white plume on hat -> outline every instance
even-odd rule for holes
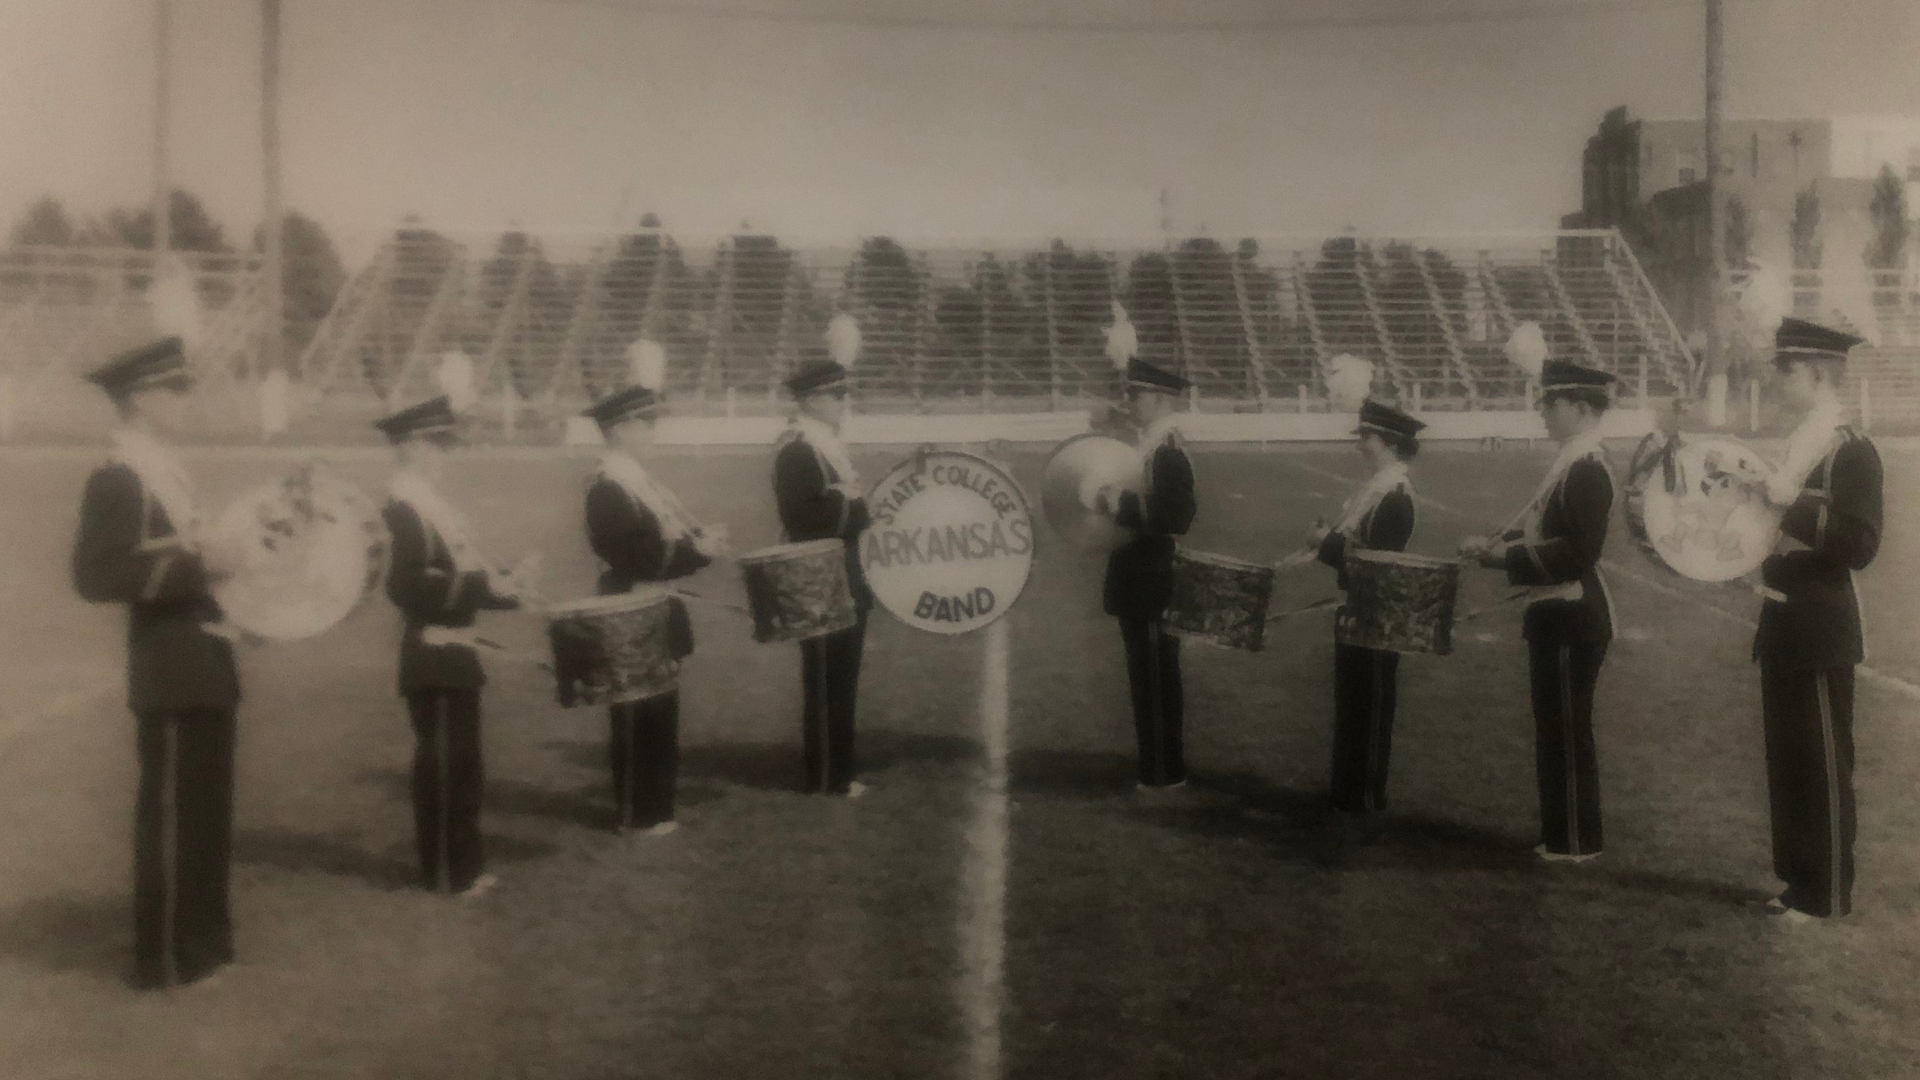
[[[833,359],[844,367],[851,369],[854,365],[861,348],[862,338],[858,322],[850,312],[842,311],[833,317],[827,331],[829,352]]]
[[[1864,264],[1856,263],[1847,267],[1837,267],[1826,275],[1823,296],[1831,307],[1830,319],[1833,324],[1845,323],[1844,328],[1864,339],[1868,345],[1879,344],[1879,317],[1873,306],[1871,280]]]
[[[435,373],[436,381],[441,391],[448,399],[451,409],[457,413],[467,411],[475,402],[477,395],[475,388],[472,362],[463,351],[453,350],[442,354]]]
[[[1105,339],[1105,356],[1124,373],[1128,362],[1134,358],[1138,349],[1138,335],[1126,310],[1117,300],[1111,303],[1113,323],[1104,329]]]
[[[203,312],[192,271],[177,257],[169,254],[158,260],[150,292],[150,302],[156,327],[163,336],[178,336],[190,354],[197,350],[204,338]]]
[[[1338,411],[1357,412],[1371,390],[1375,366],[1368,360],[1349,354],[1339,354],[1328,361],[1323,377],[1329,392],[1330,401]]]
[[[646,388],[657,393],[663,389],[668,358],[664,346],[645,335],[634,340],[627,349],[630,381],[632,385]]]
[[[1790,277],[1773,264],[1755,261],[1737,303],[1737,309],[1748,333],[1752,335],[1752,340],[1770,348],[1775,334],[1792,309],[1792,283]]]
[[[1504,348],[1505,354],[1510,361],[1533,378],[1539,378],[1550,351],[1542,327],[1536,321],[1525,321],[1515,327]]]

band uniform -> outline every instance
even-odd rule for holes
[[[398,661],[398,689],[406,702],[416,744],[410,780],[423,885],[429,890],[460,893],[475,885],[486,871],[480,824],[484,779],[480,700],[486,677],[471,637],[478,611],[516,609],[517,599],[497,593],[486,567],[455,555],[464,538],[447,534],[447,521],[437,522],[419,504],[438,501],[430,491],[410,492],[400,488],[381,510],[392,541],[386,594],[402,615],[403,629]],[[445,398],[436,398],[378,422],[392,440],[435,439],[455,431],[455,419]]]
[[[1334,647],[1334,690],[1335,712],[1329,801],[1336,809],[1356,814],[1384,810],[1397,692],[1398,652],[1345,644],[1336,640]],[[1416,525],[1414,494],[1404,459],[1396,459],[1369,480],[1315,550],[1317,559],[1338,571],[1338,584],[1343,593],[1348,589],[1347,557],[1353,550],[1405,551]],[[1424,424],[1391,407],[1370,400],[1362,403],[1359,434],[1371,432],[1400,445],[1410,445]]]
[[[1760,671],[1775,873],[1787,886],[1777,904],[1812,916],[1835,917],[1849,914],[1854,876],[1855,809],[1853,720],[1855,667],[1865,659],[1864,633],[1853,573],[1868,567],[1878,552],[1883,524],[1883,466],[1873,442],[1842,421],[1835,406],[1825,423],[1816,410],[1805,425],[1818,444],[1818,458],[1784,512],[1781,545],[1761,566],[1763,601],[1753,648]],[[1859,337],[1789,318],[1777,333],[1778,362],[1811,356],[1841,363]]]
[[[596,586],[600,596],[627,593],[640,584],[672,581],[693,574],[712,562],[699,548],[695,528],[665,490],[652,481],[633,457],[613,448],[589,486],[585,501],[585,522],[589,545],[605,566]],[[650,829],[674,820],[679,737],[679,694],[677,689],[664,694],[609,706],[609,757],[618,829]],[[629,420],[656,415],[663,405],[653,389],[636,386],[612,394],[587,412],[605,430]],[[668,598],[671,608],[669,653],[676,662],[691,654],[694,644],[690,619],[678,598]]]
[[[114,461],[93,471],[84,487],[70,569],[75,590],[87,602],[127,604],[127,702],[136,719],[139,774],[134,843],[134,984],[155,989],[201,980],[235,958],[229,896],[237,703],[241,699],[232,641],[221,633],[223,613],[211,594],[208,567],[194,547],[191,487],[176,454],[145,431],[116,432]],[[177,337],[123,354],[87,377],[119,402],[141,390],[166,389],[184,393],[190,383]]]
[[[864,498],[856,493],[844,446],[831,428],[803,413],[779,437],[773,469],[774,495],[784,537],[789,543],[835,538],[845,542],[846,575],[858,619],[853,627],[802,641],[803,743],[806,791],[827,794],[858,794],[854,746],[857,693],[867,622],[874,600],[859,559],[860,538],[872,522]],[[849,373],[837,360],[822,360],[805,365],[786,382],[790,391],[800,400],[815,394],[843,393]]]

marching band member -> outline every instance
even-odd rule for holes
[[[855,777],[854,739],[857,689],[867,618],[874,600],[859,561],[859,540],[871,521],[856,471],[840,434],[848,409],[848,369],[840,360],[828,359],[805,364],[785,382],[798,404],[793,421],[778,439],[773,481],[778,513],[788,543],[839,537],[846,545],[847,576],[859,619],[853,627],[801,642],[803,677],[803,741],[807,791],[858,797],[867,789]]]
[[[1139,758],[1139,791],[1161,792],[1184,785],[1186,775],[1183,750],[1183,700],[1178,637],[1162,632],[1161,620],[1172,596],[1175,537],[1187,533],[1196,512],[1194,473],[1177,426],[1177,407],[1188,380],[1128,355],[1124,365],[1128,408],[1141,435],[1138,444],[1143,456],[1143,494],[1104,488],[1096,494],[1096,511],[1111,514],[1116,524],[1133,531],[1130,538],[1110,554],[1102,588],[1105,613],[1118,618],[1126,655]]]
[[[1532,704],[1536,725],[1536,758],[1543,842],[1535,852],[1549,862],[1581,862],[1602,853],[1602,819],[1592,711],[1595,683],[1613,633],[1612,604],[1599,570],[1615,489],[1599,430],[1615,376],[1563,360],[1548,360],[1542,369],[1540,409],[1549,435],[1561,450],[1515,527],[1494,538],[1469,537],[1461,543],[1461,553],[1492,569],[1504,570],[1512,584],[1538,588],[1524,615],[1524,636],[1528,644]]]
[[[190,380],[179,338],[171,338],[122,354],[86,377],[111,397],[122,423],[113,436],[112,461],[92,472],[85,487],[71,563],[73,585],[84,600],[128,605],[128,703],[136,718],[139,767],[134,859],[134,983],[145,990],[204,981],[234,958],[229,892],[237,702],[240,695],[232,645],[209,585],[238,569],[238,556],[200,542],[192,482],[176,451],[164,441],[185,431]]]
[[[1415,507],[1407,462],[1418,452],[1417,434],[1425,425],[1397,409],[1368,399],[1362,403],[1357,437],[1359,451],[1374,471],[1369,479],[1348,499],[1337,522],[1317,524],[1308,536],[1319,561],[1338,570],[1340,588],[1347,589],[1346,557],[1354,549],[1405,551],[1415,526]],[[1335,643],[1334,654],[1335,718],[1330,800],[1336,809],[1356,814],[1383,810],[1396,697],[1398,653]]]
[[[444,395],[396,413],[375,423],[395,447],[400,465],[390,484],[390,498],[381,511],[393,541],[386,593],[402,615],[404,627],[398,662],[398,688],[405,699],[416,738],[411,787],[424,887],[474,898],[498,884],[495,876],[484,872],[484,853],[479,822],[484,774],[480,722],[480,692],[485,682],[472,630],[478,610],[513,610],[520,602],[512,575],[494,572],[474,542],[465,519],[438,492],[448,454],[459,442],[456,417]]]
[[[685,577],[708,565],[725,539],[719,529],[705,531],[684,509],[677,498],[648,474],[640,458],[654,442],[655,423],[665,407],[654,378],[607,396],[585,412],[599,424],[609,448],[586,495],[585,516],[589,544],[606,566],[597,586],[601,595],[624,593],[644,582],[663,582]],[[661,835],[675,831],[674,804],[678,749],[678,690],[639,701],[610,705],[610,747],[617,831],[640,830],[642,835]],[[693,651],[691,627],[678,600],[673,600],[673,657],[679,660]]]
[[[1788,459],[1767,484],[1768,501],[1786,508],[1779,548],[1761,566],[1763,603],[1753,649],[1760,670],[1775,872],[1787,889],[1767,907],[1791,921],[1847,915],[1854,876],[1855,800],[1852,781],[1855,666],[1864,659],[1863,628],[1851,573],[1869,566],[1878,551],[1883,521],[1882,467],[1875,445],[1848,425],[1836,392],[1850,350],[1862,338],[1788,317],[1777,330],[1775,363],[1783,375],[1785,400],[1804,413],[1790,440]]]

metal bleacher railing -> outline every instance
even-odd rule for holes
[[[1429,411],[1524,407],[1525,379],[1503,359],[1502,346],[1517,322],[1539,321],[1557,352],[1614,369],[1630,386],[1660,392],[1686,380],[1687,348],[1627,246],[1612,232],[1568,232],[1497,238],[1246,240],[1230,245],[1199,237],[1155,248],[1049,246],[1020,249],[908,248],[882,237],[849,249],[790,249],[771,236],[738,236],[698,249],[651,230],[596,243],[580,256],[565,259],[522,232],[471,244],[424,228],[401,229],[352,280],[299,359],[298,375],[321,401],[362,398],[369,408],[430,393],[437,357],[457,348],[475,360],[481,395],[511,396],[524,423],[547,421],[624,382],[627,345],[642,335],[661,342],[669,356],[669,389],[683,412],[706,416],[774,412],[781,379],[806,357],[824,353],[824,330],[838,305],[857,318],[864,338],[857,378],[863,412],[919,414],[1072,410],[1111,396],[1116,378],[1101,349],[1114,302],[1122,304],[1137,329],[1143,358],[1187,373],[1202,411],[1285,411],[1318,408],[1321,365],[1340,352],[1372,358],[1399,397]]]

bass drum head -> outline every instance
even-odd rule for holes
[[[351,483],[311,466],[282,480],[255,489],[227,508],[215,524],[213,543],[244,554],[241,570],[211,589],[229,623],[270,640],[291,641],[315,636],[341,621],[381,584],[386,570],[390,540],[377,506]]]
[[[1099,434],[1082,434],[1065,441],[1051,453],[1043,468],[1040,498],[1042,513],[1052,531],[1070,547],[1086,550],[1111,550],[1129,535],[1107,515],[1099,514],[1093,507],[1094,496],[1102,486],[1111,486],[1120,491],[1142,492],[1144,485],[1144,472],[1141,455],[1133,447],[1112,437]]]
[[[1670,455],[1648,454],[1627,488],[1628,531],[1651,558],[1682,576],[1704,582],[1725,582],[1757,569],[1777,544],[1782,510],[1767,503],[1764,487],[1775,468],[1753,449],[1731,439],[1685,437]]]

